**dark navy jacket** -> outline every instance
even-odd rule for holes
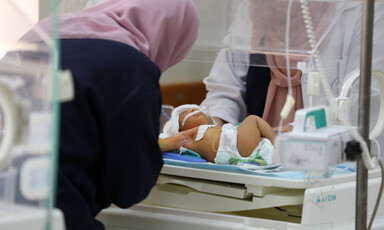
[[[156,181],[163,163],[161,152],[158,146],[159,120],[162,101],[159,84],[160,70],[153,62],[144,55],[128,45],[112,41],[93,39],[63,39],[61,43],[61,69],[68,69],[72,71],[75,85],[75,97],[73,101],[61,103],[61,111],[57,205],[65,214],[66,230],[93,230],[104,229],[103,225],[93,218],[102,210],[113,204],[125,208],[137,203],[145,198]]]

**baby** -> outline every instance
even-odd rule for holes
[[[220,164],[234,164],[248,162],[257,162],[262,165],[270,164],[274,141],[276,135],[268,123],[257,116],[251,115],[247,117],[238,125],[226,124],[222,126],[216,125],[212,117],[203,109],[196,105],[183,105],[174,109],[172,113],[171,118],[165,125],[163,131],[159,139],[159,144],[162,151],[170,151],[179,149],[182,146],[195,152],[208,161]]]

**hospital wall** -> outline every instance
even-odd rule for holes
[[[191,50],[184,60],[164,72],[160,80],[163,98],[163,104],[169,104],[175,106],[183,104],[199,104],[204,99],[207,92],[203,83],[203,79],[208,75],[214,62],[218,52],[224,47],[223,39],[228,34],[228,30],[235,15],[234,10],[241,1],[225,0],[221,0],[219,5],[217,1],[201,0],[193,0],[198,9],[200,19],[199,36]]]
[[[163,104],[175,106],[175,107],[184,104],[200,104],[204,99],[207,92],[203,83],[203,78],[207,76],[213,63],[203,62],[183,61],[178,64],[164,72],[160,80],[161,91],[162,91]]]
[[[27,31],[31,28],[33,24],[37,23],[39,19],[43,18],[49,14],[49,0],[0,0],[0,23],[0,36],[1,40],[6,41],[15,41],[23,35]]]

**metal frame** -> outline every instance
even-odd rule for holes
[[[361,53],[360,62],[360,77],[359,100],[359,110],[358,115],[359,127],[359,131],[369,148],[370,144],[369,135],[369,125],[370,103],[370,95],[372,59],[373,22],[374,14],[374,0],[364,0],[363,4],[362,21]],[[367,200],[368,178],[368,171],[361,156],[357,160],[357,176],[356,191],[356,208],[355,229],[367,229]]]

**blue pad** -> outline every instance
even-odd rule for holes
[[[182,153],[184,154],[180,154],[173,152],[163,152],[163,159],[166,160],[174,160],[188,162],[208,162],[208,161],[204,159],[199,156],[194,155],[189,153],[188,154]],[[188,151],[190,151],[189,149]]]
[[[201,158],[198,154],[188,149],[185,153],[180,154],[173,152],[163,152],[163,159],[165,164],[172,165],[188,167],[192,168],[205,169],[220,171],[239,173],[282,178],[294,180],[301,180],[306,179],[307,175],[304,171],[299,171],[285,170],[280,167],[280,165],[273,164],[273,165],[260,166],[252,165],[253,166],[247,165],[240,166],[234,165],[228,165],[211,163],[206,160]],[[328,172],[318,176],[311,176],[312,179],[319,179],[323,178],[323,179],[331,177],[333,175],[337,175],[349,173],[356,172],[356,163],[346,162],[341,164],[340,164],[335,167],[331,167]]]

